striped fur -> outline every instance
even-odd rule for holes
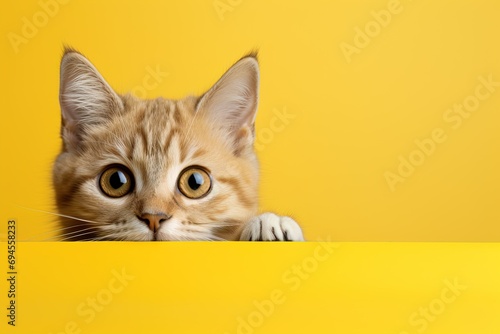
[[[53,181],[58,209],[63,216],[60,221],[66,233],[60,237],[65,240],[238,240],[243,226],[257,213],[258,164],[253,148],[253,125],[257,105],[258,71],[256,59],[252,56],[244,58],[234,65],[218,83],[202,97],[187,97],[181,100],[159,99],[143,100],[130,95],[120,95],[114,92],[85,57],[73,50],[66,50],[61,67],[61,96],[63,148],[53,167]],[[105,167],[114,164],[125,165],[132,173],[136,182],[133,192],[121,198],[109,198],[99,190],[98,179]],[[211,192],[205,197],[196,200],[185,197],[177,188],[177,181],[180,171],[191,165],[203,166],[210,171],[213,181]],[[143,212],[166,212],[171,216],[155,234],[138,217]],[[231,106],[231,94],[237,94],[232,99],[238,104],[236,109]]]

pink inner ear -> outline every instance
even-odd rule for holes
[[[251,149],[249,150],[253,150],[254,135],[253,130],[253,129],[248,126],[243,126],[235,133],[234,140],[234,153],[236,156],[240,156],[244,154],[246,150]]]
[[[258,102],[259,74],[258,64],[255,58],[251,57],[247,57],[242,59],[232,66],[202,98],[198,105],[197,112],[203,113],[215,123],[228,132],[237,135],[237,129],[241,128],[245,125],[250,126],[254,123]]]
[[[61,61],[60,103],[63,122],[63,130],[62,128],[63,139],[69,147],[73,147],[77,146],[86,125],[97,124],[108,118],[110,112],[123,109],[123,104],[120,98],[113,90],[97,70],[84,56],[73,50],[67,50]]]

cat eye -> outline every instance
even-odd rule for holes
[[[198,166],[191,166],[184,169],[180,174],[178,180],[178,188],[182,194],[191,199],[198,199],[203,197],[207,195],[210,191],[212,186],[212,182],[211,177],[209,173],[205,168]]]
[[[122,197],[131,192],[133,187],[133,178],[131,173],[126,167],[122,166],[111,166],[102,172],[99,182],[100,187],[103,193],[110,197],[117,198]]]

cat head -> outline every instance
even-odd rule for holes
[[[116,93],[91,63],[77,51],[66,49],[61,62],[60,77],[61,133],[63,147],[53,167],[53,181],[62,228],[61,240],[216,240],[237,238],[242,225],[257,213],[258,164],[253,148],[255,119],[258,101],[259,71],[256,55],[251,54],[239,60],[202,96],[173,100],[162,98],[143,100],[129,94],[123,95]]]

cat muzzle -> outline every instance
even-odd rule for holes
[[[156,233],[159,229],[162,223],[166,221],[172,217],[168,215],[163,213],[151,214],[153,213],[144,213],[139,216],[137,216],[139,220],[140,220],[146,224],[150,230]]]

